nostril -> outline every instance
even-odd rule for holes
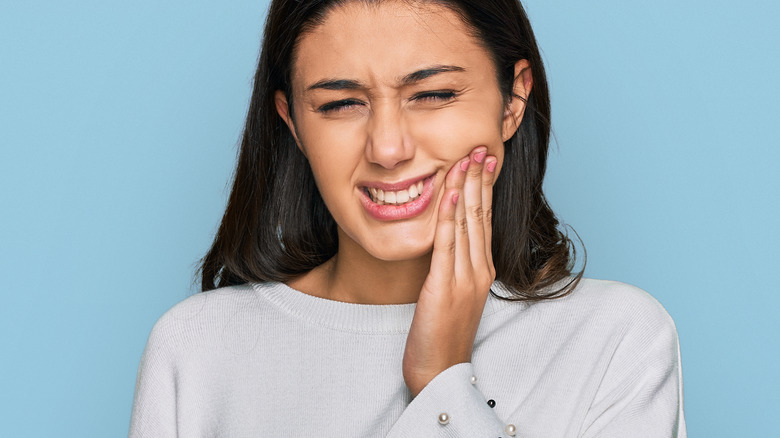
[[[400,142],[394,145],[382,144],[373,143],[367,147],[366,156],[369,162],[379,165],[387,169],[393,169],[414,157],[414,149]]]

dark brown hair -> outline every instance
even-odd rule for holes
[[[205,291],[220,287],[250,282],[287,281],[320,265],[336,254],[338,247],[336,225],[318,192],[310,166],[296,145],[290,130],[276,111],[274,98],[275,90],[283,90],[292,107],[291,72],[296,45],[302,35],[322,21],[331,8],[347,1],[377,2],[382,0],[273,0],[267,17],[263,43],[238,159],[234,182],[225,213],[213,244],[201,264],[201,289]],[[458,14],[490,53],[494,61],[501,90],[506,102],[521,96],[512,95],[515,63],[523,58],[530,62],[534,82],[523,119],[514,136],[505,142],[505,156],[502,171],[494,186],[492,247],[496,278],[512,291],[514,299],[539,300],[560,297],[570,292],[582,276],[582,271],[572,276],[575,255],[573,243],[563,232],[542,191],[550,134],[550,101],[544,68],[531,26],[518,0],[434,0]]]

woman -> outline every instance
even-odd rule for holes
[[[513,0],[477,1],[282,1],[272,3],[233,188],[219,232],[202,265],[202,294],[188,298],[165,314],[154,327],[140,366],[130,436],[391,436],[657,437],[685,436],[678,346],[674,324],[661,306],[644,292],[622,284],[582,279],[572,274],[573,254],[541,192],[549,135],[549,100],[543,67],[530,25],[520,5]]]

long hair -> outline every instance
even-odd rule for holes
[[[332,8],[347,1],[377,2],[382,0],[273,0],[267,17],[262,47],[230,197],[214,242],[200,266],[202,291],[249,282],[287,281],[320,265],[336,254],[338,247],[336,224],[319,194],[309,163],[297,147],[291,132],[276,110],[274,96],[277,89],[286,94],[292,112],[291,72],[296,46],[302,35],[323,21]],[[494,187],[492,223],[492,251],[497,280],[507,286],[515,300],[540,300],[560,297],[571,292],[583,273],[572,275],[575,255],[573,242],[559,229],[559,222],[542,192],[550,134],[550,101],[544,66],[527,16],[518,0],[433,0],[457,13],[492,56],[505,103],[520,96],[513,95],[515,62],[522,59],[529,60],[534,84],[526,102],[525,114],[514,136],[505,142],[504,164]]]

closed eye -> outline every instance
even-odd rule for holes
[[[451,90],[442,90],[438,91],[430,91],[418,93],[412,96],[410,100],[420,102],[430,102],[430,103],[450,101],[456,97],[456,93]],[[330,102],[329,102],[319,107],[317,111],[321,113],[330,113],[337,112],[349,109],[352,107],[364,105],[364,102],[356,99],[344,99]]]
[[[421,102],[443,102],[448,101],[456,97],[456,93],[451,90],[441,90],[437,91],[432,91],[422,92],[415,95],[410,100]]]
[[[362,101],[355,99],[344,99],[341,100],[330,102],[323,105],[318,108],[317,111],[323,113],[327,113],[336,112],[348,109],[354,106],[363,105]]]

